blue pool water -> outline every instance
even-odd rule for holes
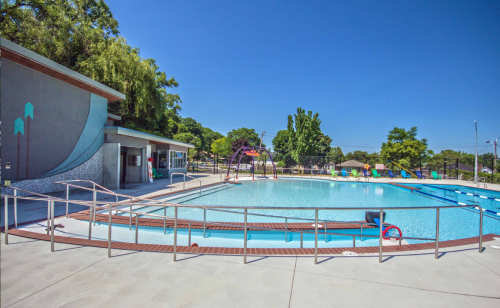
[[[415,184],[410,184],[406,186],[419,187],[421,192],[446,199],[470,205],[478,205],[485,209],[495,213],[500,212],[500,192],[490,190],[453,185]]]
[[[432,206],[455,205],[444,200],[409,192],[409,190],[382,183],[348,182],[335,182],[320,180],[298,179],[281,179],[277,181],[272,180],[249,182],[244,182],[239,186],[232,186],[226,189],[199,197],[191,197],[187,199],[172,200],[181,204],[200,205],[240,206],[293,207],[382,207],[386,208],[408,206]],[[425,210],[387,210],[387,222],[398,226],[402,231],[404,236],[435,238],[436,220],[436,209],[431,209]],[[458,208],[442,209],[440,213],[440,240],[449,240],[477,236],[479,232],[479,215],[477,210],[470,210]],[[343,211],[319,211],[319,219],[346,221],[364,221],[365,211]],[[314,218],[314,211],[284,210],[258,210],[249,210],[249,213],[276,215],[303,218]],[[243,222],[243,215],[238,214],[207,211],[207,221],[228,222]],[[500,216],[484,215],[483,234],[494,233],[500,233]],[[199,220],[203,220],[203,209],[184,208],[179,210],[179,217]],[[249,216],[248,222],[285,222],[280,218],[274,218],[254,216]],[[450,191],[429,187],[424,190],[437,196],[446,196]],[[173,216],[173,209],[169,208],[166,215]],[[144,212],[151,212],[151,208],[144,208]],[[152,213],[163,214],[163,209]],[[488,200],[480,200],[477,202],[491,202]],[[419,241],[411,240],[409,242],[414,243]]]

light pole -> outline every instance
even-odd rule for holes
[[[478,164],[478,151],[477,146],[478,148],[477,131],[477,121],[474,121],[475,125],[476,135],[476,145],[475,160],[474,177],[474,183],[479,183],[477,172]]]
[[[485,143],[490,143],[493,147],[494,145],[494,168],[493,172],[496,172],[497,158],[497,149],[498,141],[498,137],[496,138],[494,144],[492,141],[488,141]]]

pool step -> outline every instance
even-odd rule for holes
[[[188,196],[183,197],[172,200],[172,202],[179,203],[187,202],[188,201],[201,197],[228,189],[232,188],[234,186],[228,185],[226,186],[218,187],[218,188],[203,192],[203,190],[201,195],[202,196],[200,196],[199,192],[194,194],[191,194]]]
[[[194,199],[200,197],[200,190],[191,190],[189,191],[176,193],[168,196],[169,197],[163,197],[152,200],[152,201],[157,200],[159,201],[176,203],[183,202]],[[210,186],[201,189],[201,196],[202,196],[230,188],[232,187],[232,185],[226,184],[219,184],[217,185]],[[137,205],[133,205],[132,208],[133,211],[137,211],[143,213],[147,213],[155,211],[160,208],[155,206],[154,209],[146,203],[138,202],[137,201]],[[119,206],[120,209],[130,210],[130,205]],[[124,213],[122,214],[126,216],[130,214]],[[104,213],[105,211],[101,212]]]

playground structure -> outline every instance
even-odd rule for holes
[[[244,155],[252,156],[252,181],[254,181],[255,173],[255,161],[254,157],[259,156],[261,151],[266,151],[268,155],[271,160],[273,167],[272,171],[273,173],[273,179],[277,179],[277,175],[276,166],[272,157],[267,149],[262,147],[255,149],[255,146],[249,147],[251,146],[242,146],[233,156],[229,164],[226,178],[229,178],[229,174],[231,169],[231,166],[235,158],[240,154],[236,171],[236,176],[235,178],[237,181],[241,160]],[[265,167],[264,169],[264,177],[265,175]]]

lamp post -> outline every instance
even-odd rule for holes
[[[494,145],[494,168],[493,172],[496,172],[497,158],[497,149],[498,141],[498,137],[496,138],[494,144],[492,141],[488,141],[485,143],[490,143],[493,147]]]

